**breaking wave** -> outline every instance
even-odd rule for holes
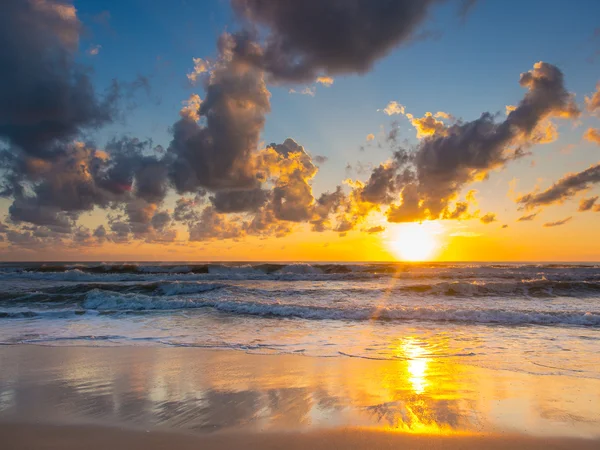
[[[273,303],[233,301],[225,301],[216,299],[192,298],[156,298],[140,294],[110,294],[100,291],[91,291],[87,295],[82,307],[88,310],[105,311],[137,311],[168,310],[192,308],[209,308],[228,313],[246,315],[284,317],[314,320],[347,320],[356,321],[375,320],[379,321],[416,320],[440,322],[467,322],[471,323],[519,325],[523,324],[550,325],[554,324],[588,326],[600,326],[600,313],[573,311],[534,311],[520,310],[421,307],[390,307],[340,308],[324,306],[313,306]]]

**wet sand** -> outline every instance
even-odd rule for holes
[[[404,445],[415,448],[600,448],[600,380],[573,376],[538,375],[466,365],[449,358],[416,358],[411,360],[381,361],[345,357],[317,358],[298,355],[257,355],[236,351],[187,348],[127,347],[45,347],[17,345],[0,347],[0,442],[10,442],[9,449],[98,448],[311,448],[388,448]]]
[[[340,429],[305,432],[273,433],[219,433],[208,435],[198,435],[168,432],[144,431],[88,426],[52,426],[48,425],[0,424],[0,441],[6,450],[29,450],[33,449],[56,450],[74,450],[84,448],[88,450],[124,449],[133,450],[193,450],[203,449],[210,450],[233,449],[262,450],[281,449],[292,450],[309,448],[315,450],[347,449],[354,450],[404,448],[414,449],[515,449],[519,448],[535,450],[566,449],[598,449],[599,441],[553,438],[536,438],[524,436],[498,436],[494,435],[468,436],[413,435],[388,431],[360,429]]]

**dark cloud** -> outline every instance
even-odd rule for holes
[[[223,34],[219,40],[219,55],[210,76],[205,81],[205,97],[201,102],[198,109],[183,108],[181,119],[172,126],[173,137],[167,153],[172,160],[170,178],[179,193],[195,192],[200,188],[207,188],[212,190],[227,189],[253,189],[259,186],[252,165],[252,155],[257,150],[261,131],[265,122],[265,116],[270,110],[270,94],[266,87],[261,70],[247,65],[242,57],[251,55],[261,51],[258,46],[242,37]],[[198,119],[206,122],[199,124]]]
[[[378,204],[388,204],[395,200],[398,194],[404,187],[408,183],[414,181],[414,174],[407,166],[411,160],[411,155],[403,150],[398,150],[393,153],[393,159],[374,168],[369,178],[360,192],[361,197],[363,201]]]
[[[520,82],[528,91],[517,107],[510,112],[504,122],[496,123],[491,113],[485,113],[478,119],[471,122],[459,123],[447,127],[442,135],[436,134],[422,140],[418,147],[415,160],[419,184],[419,190],[424,208],[428,209],[431,217],[438,217],[444,210],[448,204],[467,183],[486,177],[490,170],[504,166],[510,160],[518,157],[523,153],[518,150],[521,146],[529,144],[529,140],[537,125],[543,120],[550,117],[559,117],[574,118],[580,115],[571,95],[565,90],[562,72],[556,67],[550,64],[540,62],[535,64],[533,69],[521,75]],[[510,146],[517,148],[510,152]]]
[[[318,232],[322,232],[332,228],[330,216],[337,213],[346,201],[346,197],[343,192],[341,186],[338,186],[334,192],[326,192],[321,194],[316,201],[313,208],[313,219],[311,220],[312,230]]]
[[[323,164],[327,162],[328,161],[328,157],[320,155],[315,155],[313,159],[317,164]]]
[[[563,225],[568,222],[572,219],[572,217],[568,217],[566,218],[558,221],[545,223],[542,225],[545,227],[554,227]]]
[[[578,210],[579,212],[583,212],[591,210],[596,202],[598,200],[599,196],[596,196],[585,199],[583,199],[580,201]]]
[[[210,199],[217,212],[224,213],[244,212],[251,211],[256,211],[269,199],[269,192],[259,188],[251,190],[223,191],[218,191],[215,195],[210,197]]]
[[[520,197],[516,200],[524,209],[531,209],[540,206],[548,205],[556,203],[561,203],[577,194],[579,192],[587,189],[592,185],[600,182],[600,163],[589,167],[589,168],[583,171],[576,173],[568,174],[556,182],[549,188],[541,192],[533,192]]]
[[[90,80],[88,70],[77,64],[75,58],[82,26],[70,1],[40,0],[3,0],[0,5],[0,68],[0,136],[17,149],[28,155],[46,158],[58,150],[53,146],[58,142],[65,142],[77,136],[81,130],[98,127],[111,121],[115,111],[115,106],[119,93],[115,83],[103,97],[98,96]]]
[[[256,0],[232,0],[233,9],[248,22],[267,28],[269,32],[261,52],[252,54],[250,60],[265,70],[276,80],[296,82],[311,82],[321,74],[333,75],[347,73],[365,73],[380,59],[396,47],[414,38],[419,27],[427,17],[430,8],[438,0],[379,0],[328,1],[312,0],[301,1],[291,0],[266,1]]]
[[[387,217],[388,221],[397,223],[402,222],[407,222],[418,221],[422,218],[424,214],[420,204],[418,189],[416,183],[410,183],[405,186],[401,192],[402,203],[399,205],[392,204],[387,212]]]
[[[56,207],[46,206],[39,204],[36,199],[26,197],[15,200],[10,206],[8,210],[10,219],[16,223],[25,222],[37,225],[51,227],[64,233],[69,233],[74,223],[73,218]]]
[[[385,231],[385,227],[381,226],[375,226],[362,230],[365,232],[370,234],[379,233]]]
[[[497,221],[496,214],[492,213],[488,213],[486,214],[480,218],[480,221],[485,224],[488,224]]]
[[[219,214],[212,206],[208,206],[201,212],[197,221],[190,225],[189,230],[189,241],[202,241],[214,239],[228,239],[239,238],[244,236],[243,224],[233,219],[228,218],[227,215]]]
[[[509,224],[504,224],[500,227],[503,229],[510,227],[507,225]]]
[[[535,213],[531,214],[522,216],[517,219],[518,222],[529,221],[530,221],[534,220],[538,213]]]

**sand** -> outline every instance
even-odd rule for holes
[[[83,448],[87,450],[116,450],[125,449],[132,450],[209,449],[214,450],[243,448],[248,450],[259,449],[263,450],[278,449],[294,450],[298,449],[325,450],[342,449],[355,450],[405,448],[412,449],[520,449],[542,450],[559,449],[598,449],[600,442],[580,439],[538,438],[519,436],[497,436],[493,435],[471,436],[440,436],[418,435],[360,429],[338,429],[307,432],[271,433],[220,433],[205,435],[197,435],[171,432],[145,431],[89,426],[64,426],[17,424],[0,424],[0,441],[5,450],[78,450]]]
[[[163,448],[288,448],[443,448],[600,448],[600,380],[572,377],[528,374],[462,364],[448,358],[407,361],[377,361],[354,358],[316,358],[297,355],[255,355],[237,351],[188,348],[129,347],[98,348],[86,347],[46,347],[17,345],[0,347],[0,444],[1,449],[144,448],[149,450]]]

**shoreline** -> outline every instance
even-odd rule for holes
[[[568,438],[550,438],[513,435],[479,435],[461,436],[419,435],[367,429],[345,428],[307,432],[247,433],[230,432],[199,435],[188,433],[158,430],[140,430],[112,427],[81,425],[53,425],[18,423],[0,423],[0,441],[12,450],[28,450],[37,448],[47,450],[73,450],[83,448],[89,450],[122,449],[159,450],[176,448],[181,450],[194,449],[218,450],[236,448],[267,450],[285,448],[291,450],[310,448],[316,450],[340,448],[357,450],[395,448],[426,449],[460,449],[467,450],[484,448],[488,449],[525,448],[533,450],[562,449],[597,449],[600,441]]]
[[[600,439],[600,380],[554,375],[532,375],[459,364],[442,358],[389,361],[345,357],[323,358],[298,354],[260,355],[233,350],[203,349],[188,347],[60,347],[23,344],[0,346],[0,423],[47,423],[48,418],[65,426],[117,425],[132,429],[167,430],[179,433],[220,434],[336,433],[341,429],[360,429],[361,434],[387,432],[424,436],[526,436],[548,439],[579,438]]]

